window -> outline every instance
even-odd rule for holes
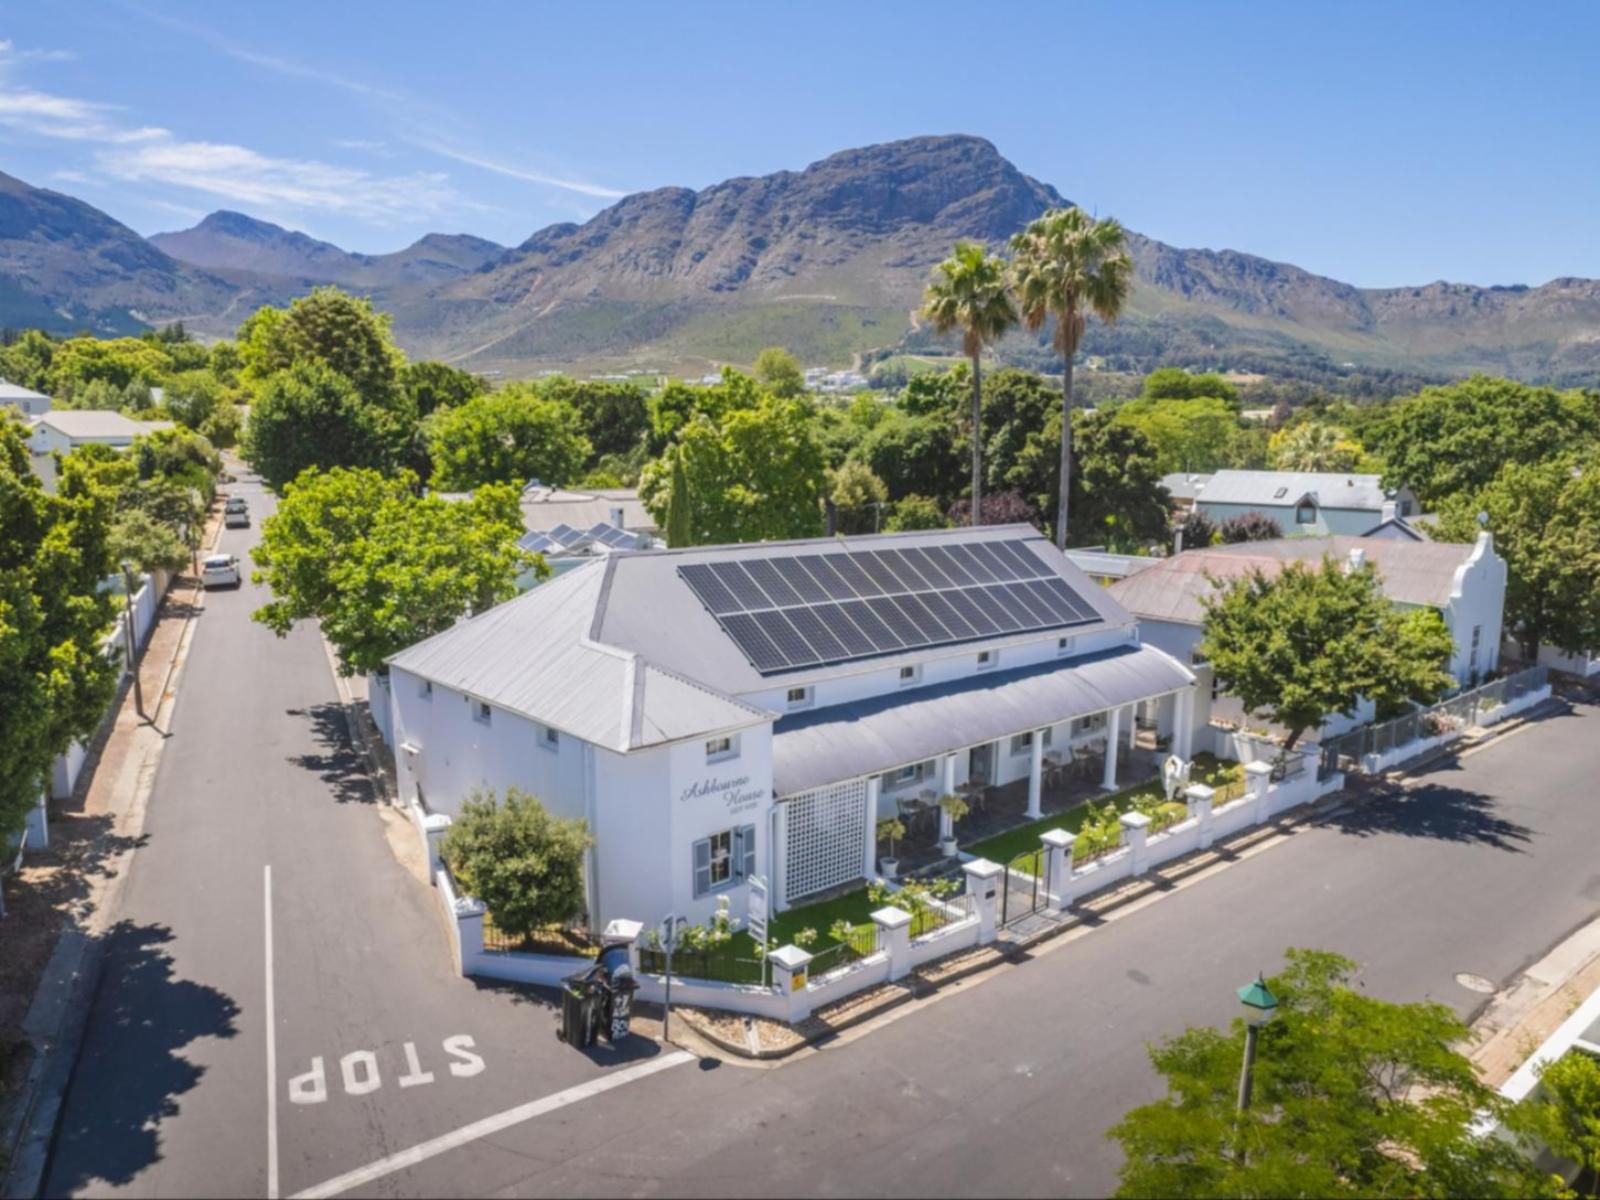
[[[748,825],[714,834],[693,844],[693,890],[695,898],[737,885],[755,872],[755,825]]]
[[[900,768],[894,775],[894,783],[903,784],[917,781],[920,777],[921,765],[916,764]]]
[[[1288,490],[1288,486],[1283,486],[1276,489],[1274,493],[1274,499],[1281,499],[1285,497]]]
[[[1057,652],[1058,656],[1069,656],[1073,651],[1075,640],[1073,637],[1059,637],[1057,645]]]
[[[1477,672],[1482,630],[1481,625],[1474,625],[1472,633],[1468,668],[1475,678]]]
[[[1304,500],[1297,506],[1295,514],[1295,523],[1302,525],[1314,524],[1316,520],[1316,512],[1314,504],[1308,500]]]
[[[491,723],[492,717],[492,710],[489,704],[481,702],[476,702],[474,712],[474,719],[483,724],[487,725]]]
[[[737,736],[725,736],[707,739],[705,746],[707,763],[718,762],[736,758],[739,752]]]
[[[919,681],[921,674],[921,666],[902,666],[899,671],[899,686],[910,686]]]
[[[1030,754],[1033,740],[1033,734],[1031,731],[1011,737],[1010,750],[1012,755]]]
[[[995,651],[980,651],[977,655],[977,670],[982,671],[992,669],[997,661],[997,655]]]
[[[1403,499],[1399,501],[1398,512],[1402,518],[1410,516],[1412,511],[1412,505],[1409,499]]]
[[[806,686],[788,688],[786,702],[788,709],[792,710],[806,708],[812,704],[813,694],[813,688]]]
[[[421,680],[419,687],[419,695],[422,699],[431,700],[433,693],[433,683],[429,680]]]
[[[555,751],[559,749],[560,737],[559,731],[551,727],[543,726],[542,731],[541,744],[545,749]]]

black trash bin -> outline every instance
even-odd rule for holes
[[[629,948],[624,944],[610,945],[602,950],[596,972],[602,976],[606,1002],[602,1034],[610,1042],[615,1043],[627,1037],[630,1031],[631,1007],[637,983],[630,961]]]
[[[605,989],[597,978],[598,968],[591,968],[564,978],[562,982],[561,1018],[557,1033],[559,1038],[578,1049],[587,1049],[595,1043],[605,1006]]]

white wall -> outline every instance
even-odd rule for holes
[[[394,744],[393,735],[393,719],[389,680],[387,676],[373,673],[367,676],[369,711],[381,738],[392,749]]]
[[[1448,669],[1461,685],[1468,686],[1485,677],[1498,667],[1507,576],[1506,564],[1494,549],[1490,535],[1482,532],[1469,560],[1459,568],[1452,583],[1451,597],[1442,614],[1455,642],[1455,650]],[[1471,650],[1474,627],[1480,630],[1476,667],[1472,661]]]
[[[1551,646],[1541,646],[1537,658],[1537,662],[1552,669],[1584,677],[1600,675],[1600,654],[1592,653],[1584,655],[1568,655]]]

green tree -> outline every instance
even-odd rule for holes
[[[932,371],[916,374],[909,379],[897,398],[898,410],[910,416],[929,417],[954,423],[960,420],[963,398],[970,389],[969,369],[965,363],[944,371]]]
[[[1206,398],[1222,398],[1235,413],[1241,409],[1241,402],[1237,389],[1216,373],[1195,374],[1180,368],[1167,367],[1157,369],[1145,377],[1140,394],[1145,400],[1190,400]]]
[[[1091,311],[1109,324],[1118,318],[1132,288],[1133,268],[1122,227],[1113,219],[1097,220],[1075,207],[1048,211],[1012,239],[1014,284],[1025,325],[1035,331],[1054,321],[1053,346],[1063,359],[1062,413],[1058,484],[1059,505],[1056,517],[1056,538],[1059,548],[1067,547],[1071,492],[1073,363]]]
[[[1331,713],[1353,716],[1363,696],[1389,707],[1403,697],[1426,704],[1454,682],[1443,669],[1454,644],[1438,613],[1430,608],[1403,615],[1384,598],[1378,577],[1371,564],[1350,571],[1326,558],[1318,568],[1290,561],[1275,578],[1257,570],[1228,582],[1206,600],[1207,614],[1199,652],[1211,665],[1220,687],[1236,696],[1247,711],[1263,716],[1288,730],[1284,749],[1291,749],[1306,729],[1319,727]]]
[[[511,787],[500,804],[492,793],[476,792],[466,800],[441,845],[441,855],[464,890],[484,902],[497,928],[512,937],[522,937],[553,926],[562,926],[581,916],[585,907],[583,860],[594,842],[583,821],[555,817],[533,796]]]
[[[983,413],[985,480],[987,489],[1019,491],[1039,512],[1053,512],[1055,505],[1056,458],[1059,447],[1059,395],[1038,373],[1007,367],[987,376],[983,385]],[[1041,453],[1039,443],[1047,438],[1049,453]]]
[[[1216,396],[1179,399],[1138,399],[1116,407],[1116,419],[1138,428],[1155,447],[1160,473],[1191,472],[1211,472],[1228,466],[1239,434],[1238,418],[1226,401]]]
[[[1559,453],[1594,444],[1600,433],[1600,393],[1556,390],[1479,375],[1459,383],[1427,388],[1396,403],[1366,431],[1362,441],[1385,459],[1389,484],[1409,486],[1429,511],[1454,497],[1486,487],[1506,464],[1532,464]]]
[[[52,760],[95,729],[114,693],[117,665],[101,653],[101,642],[114,620],[112,597],[98,586],[113,567],[109,544],[113,495],[96,483],[92,462],[73,453],[63,457],[56,495],[46,492],[31,469],[26,445],[15,423],[0,420],[0,762],[0,843],[18,832],[47,783]]]
[[[1134,548],[1165,540],[1168,519],[1166,491],[1161,485],[1155,448],[1139,430],[1121,423],[1099,411],[1076,413],[1074,438],[1079,468],[1075,477],[1072,516],[1072,539],[1078,544],[1104,544]]]
[[[515,578],[532,563],[545,575],[543,564],[515,546],[523,531],[516,489],[501,485],[483,485],[465,502],[416,495],[416,479],[407,472],[387,477],[375,471],[338,469],[307,472],[286,488],[277,512],[263,521],[261,542],[252,553],[259,569],[254,577],[271,585],[274,598],[252,617],[283,637],[301,620],[316,619],[337,652],[341,673],[384,673],[388,656],[449,627],[467,613],[482,612],[516,594]]]
[[[1529,464],[1509,463],[1484,488],[1452,498],[1441,510],[1435,534],[1442,541],[1469,542],[1477,538],[1479,513],[1487,516],[1486,525],[1507,565],[1505,619],[1531,662],[1542,644],[1552,644],[1567,653],[1581,653],[1600,646],[1600,450],[1583,456],[1569,455]]]
[[[464,404],[489,390],[489,385],[482,377],[436,361],[420,361],[406,364],[399,372],[399,385],[418,418],[425,418],[439,408]]]
[[[857,454],[886,485],[891,499],[898,501],[910,495],[928,496],[940,503],[941,511],[962,491],[963,457],[956,443],[952,423],[932,416],[910,416],[895,410],[862,439]]]
[[[886,486],[865,464],[858,461],[848,461],[828,475],[829,497],[837,514],[837,532],[848,535],[875,532],[881,527],[883,510],[887,504],[888,494]]]
[[[19,386],[41,392],[51,391],[50,368],[57,343],[40,330],[32,329],[24,332],[12,343],[0,348],[0,377]]]
[[[667,543],[670,548],[682,548],[694,545],[693,537],[694,523],[691,506],[692,502],[681,456],[673,455],[671,460],[670,483],[670,494],[667,498],[667,515],[664,528]]]
[[[598,380],[576,381],[561,375],[540,381],[538,389],[540,396],[565,403],[577,415],[579,432],[590,442],[593,460],[610,455],[626,459],[638,453],[650,427],[650,411],[646,392],[635,383],[618,380]]]
[[[963,241],[956,243],[951,255],[936,267],[934,280],[926,287],[922,312],[940,336],[960,330],[963,350],[971,364],[970,434],[971,472],[969,513],[974,524],[982,520],[983,446],[983,409],[981,359],[985,347],[999,341],[1019,320],[1008,287],[1006,264],[997,256],[987,254],[980,243]]]
[[[1286,969],[1266,982],[1278,1002],[1277,1016],[1260,1030],[1250,1108],[1236,1112],[1236,1090],[1246,1035],[1244,1022],[1236,1019],[1228,1032],[1194,1027],[1149,1049],[1152,1064],[1166,1082],[1167,1096],[1129,1111],[1109,1132],[1126,1154],[1117,1195],[1124,1197],[1530,1197],[1559,1195],[1559,1181],[1539,1172],[1514,1144],[1474,1133],[1479,1114],[1510,1118],[1512,1109],[1477,1077],[1471,1062],[1455,1048],[1470,1032],[1450,1008],[1436,1002],[1398,1003],[1379,999],[1352,984],[1357,964],[1334,953],[1290,949]]]
[[[647,452],[653,457],[659,457],[683,428],[696,416],[704,416],[718,424],[729,412],[756,407],[765,394],[753,379],[729,368],[723,368],[721,382],[709,386],[688,384],[676,379],[670,380],[649,402],[650,428]]]
[[[241,423],[240,408],[231,403],[224,401],[209,415],[197,431],[218,449],[228,449],[237,445]]]
[[[402,408],[404,399],[399,374],[405,359],[393,342],[388,315],[375,310],[369,301],[351,296],[335,287],[323,286],[292,302],[279,320],[269,323],[269,360],[289,365],[314,361],[346,378],[364,403],[387,408]]]
[[[559,485],[569,483],[580,474],[590,455],[590,444],[580,433],[577,413],[563,402],[545,399],[529,385],[513,385],[474,398],[463,404],[438,410],[427,422],[425,434],[434,469],[431,485],[439,490],[466,491],[486,483],[509,483],[520,487],[532,479]]]
[[[307,469],[327,470],[338,467],[388,469],[401,453],[401,433],[383,411],[364,402],[348,379],[320,362],[299,362],[266,378],[252,407],[243,443],[243,454],[270,487],[279,491]]]
[[[1363,457],[1362,447],[1348,436],[1345,431],[1329,423],[1318,421],[1309,421],[1298,425],[1284,428],[1271,437],[1269,452],[1273,468],[1277,470],[1313,472],[1345,472],[1357,470]]]
[[[1586,1181],[1589,1200],[1600,1194],[1600,1063],[1588,1054],[1571,1049],[1561,1057],[1544,1064],[1539,1073],[1540,1088],[1520,1105],[1527,1132],[1557,1155],[1580,1168],[1579,1181]]]
[[[933,499],[923,496],[909,495],[896,502],[885,526],[886,532],[899,532],[919,530],[942,529],[949,526],[943,511]]]
[[[164,387],[164,404],[171,418],[192,430],[201,431],[206,423],[224,403],[222,388],[210,370],[200,369],[182,372],[170,378]]]
[[[806,388],[803,369],[799,360],[789,351],[783,347],[773,346],[760,350],[753,365],[752,374],[757,381],[772,394],[785,399],[794,399],[806,393]]]
[[[639,495],[658,523],[664,524],[668,515],[674,462],[680,461],[692,506],[692,544],[726,543],[817,536],[822,530],[821,501],[826,479],[821,450],[813,434],[809,408],[804,402],[767,397],[755,407],[730,410],[719,424],[702,413],[679,431],[675,446],[644,469]]]
[[[110,552],[114,562],[130,564],[140,574],[158,570],[177,571],[190,563],[190,549],[171,527],[139,508],[127,508],[117,513],[110,531]]]
[[[47,382],[49,393],[60,398],[69,398],[94,381],[100,381],[119,392],[137,380],[148,386],[163,379],[172,370],[172,359],[162,347],[138,338],[101,339],[90,337],[77,337],[58,344],[52,354]]]

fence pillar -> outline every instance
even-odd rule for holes
[[[1030,769],[1026,815],[1030,820],[1042,817],[1043,730],[1033,730],[1030,749]]]
[[[889,958],[889,980],[898,980],[910,972],[910,926],[913,919],[911,913],[891,905],[874,911],[870,916],[877,929],[876,945],[878,950],[887,953]]]
[[[1271,764],[1260,760],[1256,760],[1244,765],[1247,782],[1248,795],[1252,798],[1253,822],[1259,824],[1268,820],[1270,816],[1269,803]]]
[[[1046,861],[1046,875],[1050,882],[1050,906],[1054,911],[1063,912],[1071,907],[1073,900],[1072,864],[1075,835],[1062,829],[1053,829],[1040,834]]]
[[[809,968],[813,955],[790,943],[768,954],[773,974],[773,986],[785,999],[788,1009],[787,1015],[790,1022],[802,1020],[810,1015],[811,1005],[807,989]]]
[[[602,934],[602,945],[627,945],[629,964],[636,978],[640,975],[640,959],[638,939],[643,927],[640,922],[623,918],[615,918],[607,924]]]
[[[996,935],[997,897],[998,878],[1006,869],[1003,865],[985,859],[976,859],[963,865],[967,893],[973,897],[974,910],[979,920],[979,945],[994,942]]]
[[[1182,760],[1189,761],[1192,756],[1191,751],[1194,720],[1195,689],[1192,685],[1176,693],[1175,729],[1173,735],[1173,753]]]
[[[430,865],[430,877],[442,868],[442,844],[452,825],[452,817],[447,813],[432,813],[424,817],[422,823],[425,842]]]
[[[1139,812],[1129,812],[1121,815],[1120,819],[1125,843],[1130,849],[1131,867],[1131,875],[1138,876],[1144,874],[1148,868],[1148,854],[1147,841],[1150,818]]]
[[[1202,849],[1209,848],[1213,842],[1214,836],[1212,819],[1215,792],[1212,787],[1202,784],[1195,784],[1188,787],[1185,792],[1188,816],[1197,820],[1198,830],[1197,848]]]
[[[487,907],[475,897],[460,895],[455,899],[454,912],[457,925],[461,959],[459,965],[462,975],[468,975],[471,967],[484,952],[483,925]]]

